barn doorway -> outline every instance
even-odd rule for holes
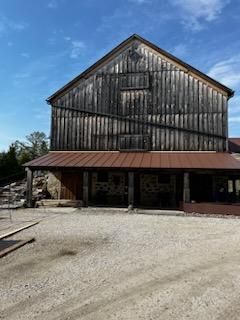
[[[192,173],[190,177],[190,190],[191,200],[198,202],[210,202],[214,200],[213,183],[213,178],[212,174],[200,174]]]
[[[114,171],[100,170],[96,172],[91,172],[90,176],[89,197],[89,202],[91,205],[98,206],[127,207],[128,203],[128,176],[126,172]]]
[[[178,208],[180,199],[178,193],[176,192],[176,188],[178,180],[176,174],[162,173],[135,173],[134,180],[134,203],[135,207],[153,208],[166,209],[171,209]]]
[[[82,193],[83,187],[83,175],[80,171],[79,173],[63,172],[62,174],[61,181],[61,199],[76,200],[81,200],[83,195]]]

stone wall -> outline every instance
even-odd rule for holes
[[[124,197],[126,190],[127,192],[127,187],[125,186],[126,182],[126,180],[125,182],[126,177],[125,173],[121,172],[108,172],[108,181],[102,182],[98,180],[98,175],[97,171],[92,173],[91,190],[92,198],[96,200],[97,202],[101,201],[104,202],[105,200],[106,204],[108,204],[116,202],[116,203],[120,204],[124,202]]]
[[[150,206],[169,207],[175,205],[175,194],[176,184],[175,180],[176,180],[174,175],[166,176],[167,180],[169,177],[169,181],[165,181],[161,181],[161,177],[156,174],[140,174],[140,198],[141,196],[140,203],[143,205]]]
[[[51,196],[52,199],[60,199],[61,185],[61,172],[59,171],[49,171],[47,177],[47,190]]]

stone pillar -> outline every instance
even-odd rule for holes
[[[33,177],[33,173],[31,169],[30,168],[26,168],[27,178],[26,196],[26,203],[28,208],[31,208],[33,204],[32,201],[32,189]]]
[[[190,177],[188,172],[184,172],[184,176],[183,191],[183,202],[186,203],[190,202]]]
[[[86,208],[88,206],[88,202],[89,186],[89,176],[88,171],[84,171],[83,174],[83,204]]]
[[[128,172],[128,202],[129,208],[133,208],[134,202],[134,172]]]

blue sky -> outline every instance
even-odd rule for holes
[[[8,145],[17,139],[21,140],[28,134],[37,130],[43,131],[49,134],[50,120],[50,109],[44,100],[51,94],[85,69],[115,46],[133,33],[137,33],[235,90],[235,97],[229,102],[229,130],[230,136],[240,136],[240,1],[236,0],[106,0],[43,0],[39,1],[27,0],[1,0],[0,5],[0,86],[0,150],[7,149]]]

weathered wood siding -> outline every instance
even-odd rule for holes
[[[227,124],[227,96],[222,91],[197,77],[180,66],[173,63],[143,44],[134,40],[131,45],[124,49],[87,78],[81,80],[70,89],[52,103],[52,118],[51,149],[56,150],[119,150],[119,148],[158,150],[211,150],[222,151],[226,150]]]

